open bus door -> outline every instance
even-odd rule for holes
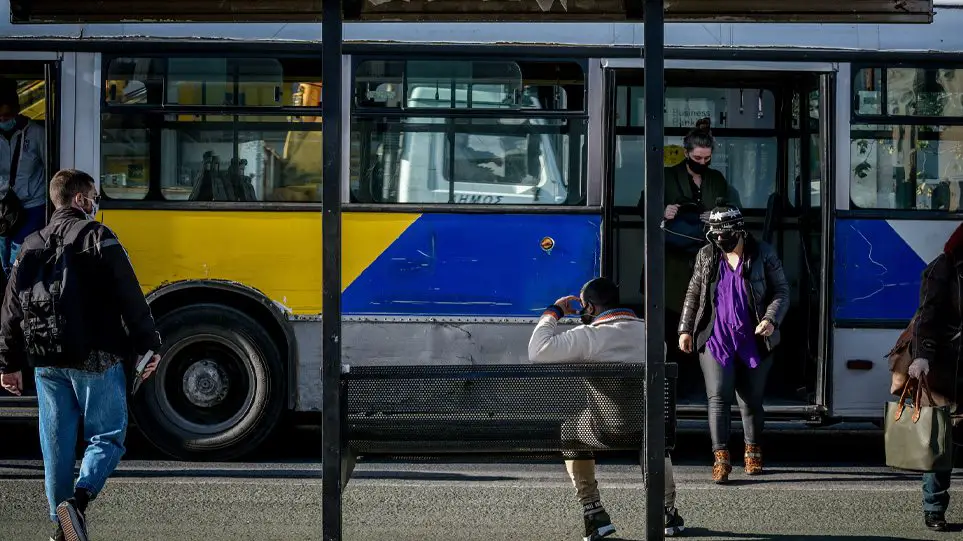
[[[809,303],[809,310],[818,305],[818,314],[809,317],[809,321],[817,324],[815,403],[817,407],[813,420],[826,420],[825,415],[830,411],[830,375],[832,371],[832,274],[834,225],[836,190],[836,143],[840,135],[836,128],[839,113],[836,106],[838,73],[834,71],[820,75],[817,103],[817,121],[810,124],[818,129],[812,151],[819,153],[818,163],[809,170],[818,171],[819,176],[811,181],[812,204],[819,203],[817,208],[810,206],[805,226],[808,233],[804,248],[818,248],[807,253],[817,256],[806,261],[815,272],[809,273],[815,281],[814,302]],[[845,122],[848,126],[848,117]]]
[[[46,139],[45,148],[44,179],[49,178],[59,165],[59,151],[58,102],[56,98],[60,65],[56,53],[6,52],[0,51],[0,77],[15,80],[20,104],[20,113],[44,128]],[[0,417],[32,417],[36,415],[36,393],[32,370],[26,367],[23,372],[23,394],[19,398],[0,389]],[[48,198],[48,217],[51,211],[51,206]]]
[[[684,158],[683,139],[699,118],[710,117],[715,144],[711,166],[722,173],[738,197],[750,234],[773,245],[782,261],[791,288],[790,310],[783,324],[782,345],[777,349],[767,388],[766,409],[768,418],[818,422],[827,400],[828,303],[823,254],[829,245],[831,206],[823,201],[833,193],[832,129],[834,65],[829,63],[743,62],[680,60],[666,63],[664,166],[677,166]],[[645,300],[642,289],[644,230],[638,205],[642,188],[645,152],[644,97],[642,61],[634,59],[605,60],[604,80],[608,86],[606,160],[603,241],[603,269],[619,283],[623,303],[642,313]],[[680,362],[678,417],[704,420],[707,411],[704,382],[696,360]],[[674,323],[667,320],[667,352],[671,361],[677,352]],[[702,202],[711,208],[715,202]],[[672,302],[667,290],[666,303]]]

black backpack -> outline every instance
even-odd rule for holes
[[[74,243],[92,221],[80,220],[69,227],[62,236],[51,229],[47,228],[33,235],[24,243],[16,263],[14,291],[18,297],[23,314],[22,327],[26,352],[29,356],[60,364],[66,361],[78,361],[86,357],[85,300],[84,289],[76,261],[78,253]]]

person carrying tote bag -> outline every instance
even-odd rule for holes
[[[905,402],[904,396],[908,394],[907,386],[915,384],[917,388],[911,415],[906,408],[897,421],[895,414],[899,407],[890,412],[892,405],[888,406],[886,419],[887,463],[909,465],[909,453],[922,452],[929,445],[928,453],[932,453],[933,464],[929,469],[911,468],[923,472],[923,503],[924,525],[931,530],[948,531],[945,515],[949,502],[949,493],[954,449],[958,452],[963,439],[963,413],[959,407],[960,387],[961,342],[960,333],[963,322],[963,225],[960,224],[946,243],[943,252],[932,261],[923,272],[920,290],[920,301],[909,345],[909,352],[914,359],[907,369],[908,384],[904,387],[900,402]],[[934,451],[934,444],[946,447],[947,458]],[[917,434],[917,440],[907,440],[903,430]],[[902,441],[903,451],[897,450],[896,440]],[[912,422],[919,411],[914,427],[909,427],[906,421]],[[899,367],[894,365],[894,376],[898,376]],[[942,431],[945,422],[946,426],[945,441]],[[956,445],[946,445],[946,441],[955,441]],[[930,426],[928,433],[923,427]]]
[[[899,400],[886,403],[884,437],[886,461],[887,466],[899,469],[921,472],[939,472],[952,470],[953,462],[953,445],[952,420],[946,407],[923,406],[925,394],[929,403],[935,402],[924,378],[918,380],[912,379],[905,384]],[[915,397],[907,408],[907,399],[912,388],[916,389]]]

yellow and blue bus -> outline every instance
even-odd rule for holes
[[[12,25],[0,22],[0,75],[20,81],[23,111],[47,126],[49,172],[65,166],[89,170],[99,181],[104,200],[99,218],[117,233],[127,249],[164,338],[163,364],[132,403],[134,421],[156,447],[179,458],[222,459],[239,456],[261,445],[287,413],[320,411],[322,261],[320,200],[322,182],[343,182],[342,355],[345,364],[526,363],[529,332],[545,306],[602,273],[618,280],[625,304],[641,309],[643,234],[637,204],[643,185],[645,128],[639,24],[346,24],[342,67],[346,80],[343,103],[324,104],[318,23]],[[791,307],[765,401],[769,417],[818,424],[847,420],[879,421],[890,384],[885,354],[914,312],[920,272],[961,217],[963,94],[963,10],[940,9],[931,25],[668,24],[665,92],[666,166],[678,163],[682,138],[699,118],[710,116],[717,145],[712,162],[738,194],[751,231],[776,245],[791,283]],[[324,106],[341,111],[344,169],[338,179],[322,179],[321,152]],[[699,368],[682,366],[679,417],[704,419],[706,408]],[[0,397],[0,415],[31,415],[34,398]]]

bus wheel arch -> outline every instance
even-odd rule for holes
[[[290,406],[296,347],[293,333],[282,310],[259,291],[237,284],[213,281],[192,281],[166,285],[147,296],[164,343],[162,348],[163,360],[156,373],[131,402],[131,412],[138,427],[151,443],[165,453],[179,459],[200,460],[227,460],[248,454],[266,440]]]

